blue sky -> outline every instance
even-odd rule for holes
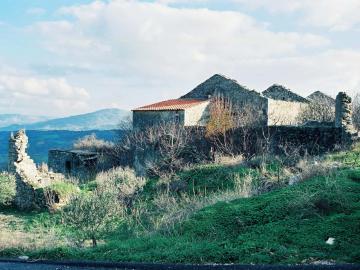
[[[17,113],[56,116],[83,113],[110,107],[129,109],[159,100],[179,97],[215,73],[220,73],[237,80],[241,84],[261,92],[274,83],[281,84],[304,96],[318,89],[334,97],[338,91],[348,91],[351,95],[360,90],[360,0],[161,0],[151,1],[129,0],[50,0],[2,0],[0,6],[0,113]]]

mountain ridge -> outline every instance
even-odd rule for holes
[[[93,112],[82,114],[65,117],[50,119],[44,121],[40,121],[31,123],[23,123],[13,124],[5,126],[0,127],[0,131],[13,131],[18,130],[23,128],[29,130],[66,130],[75,131],[98,130],[104,130],[119,129],[123,125],[129,124],[131,115],[130,111],[118,109],[110,108],[112,109],[104,109]]]

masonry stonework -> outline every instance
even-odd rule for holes
[[[345,143],[350,142],[355,139],[358,135],[356,130],[353,125],[352,120],[352,110],[351,97],[349,96],[344,92],[339,92],[336,98],[335,121],[335,126],[342,129],[343,131],[343,142]]]
[[[18,208],[23,209],[41,208],[45,206],[45,198],[42,189],[43,188],[51,184],[54,179],[62,178],[62,176],[47,172],[40,172],[37,168],[35,163],[28,155],[26,151],[28,144],[28,138],[24,130],[21,130],[11,135],[9,139],[8,166],[8,171],[16,176],[16,187],[15,204]]]

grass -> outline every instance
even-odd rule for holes
[[[360,175],[360,170],[345,170],[328,177],[318,177],[295,186],[285,188],[255,197],[240,199],[229,202],[221,202],[203,209],[194,214],[190,219],[176,226],[174,233],[166,236],[159,234],[137,238],[131,237],[127,238],[119,232],[110,235],[105,244],[95,248],[77,249],[66,247],[27,251],[31,258],[78,259],[121,261],[180,262],[204,263],[208,262],[225,263],[301,263],[319,260],[333,260],[339,262],[360,262],[360,226],[360,183],[354,180],[354,175]],[[335,238],[335,244],[331,246],[325,243],[329,237]],[[4,250],[1,255],[14,255],[13,250]]]
[[[242,198],[241,192],[235,193],[236,183],[233,176],[239,176],[241,180],[250,175],[256,181],[262,178],[275,178],[278,171],[278,164],[268,165],[265,169],[244,167],[243,165],[226,166],[222,165],[204,165],[178,173],[177,178],[186,183],[185,194],[162,194],[163,198],[155,195],[157,183],[154,179],[147,182],[142,195],[144,200],[139,200],[146,211],[156,211],[150,217],[160,213],[159,218],[168,219],[174,218],[164,213],[173,207],[177,212],[187,210],[184,215],[171,224],[171,230],[164,231],[159,229],[146,233],[136,233],[137,227],[120,226],[114,231],[107,235],[102,244],[95,248],[76,248],[68,244],[64,239],[67,229],[61,224],[59,215],[46,213],[32,213],[26,214],[8,210],[0,216],[5,218],[6,230],[1,231],[12,232],[33,233],[51,231],[57,238],[56,245],[12,245],[0,248],[0,256],[15,256],[25,254],[33,259],[75,259],[142,262],[205,263],[222,263],[291,264],[321,262],[360,263],[360,165],[357,154],[360,147],[356,147],[351,151],[337,153],[327,156],[326,160],[337,161],[341,166],[325,174],[308,174],[313,176],[295,185],[282,187],[253,197]],[[82,186],[83,191],[91,191],[95,183]],[[334,244],[329,246],[326,242],[329,237],[335,238]],[[202,193],[206,188],[208,195]],[[12,222],[13,216],[18,221]]]

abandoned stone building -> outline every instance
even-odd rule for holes
[[[261,93],[248,89],[237,82],[222,75],[216,74],[192,90],[178,99],[164,101],[144,106],[133,110],[133,128],[139,128],[164,122],[174,121],[184,126],[205,126],[209,115],[209,108],[212,98],[218,96],[222,96],[230,100],[234,107],[240,110],[247,109],[251,111],[253,118],[257,120],[252,125],[261,126],[284,125],[297,125],[298,121],[297,117],[305,106],[309,103],[309,100],[294,93],[282,86],[278,85],[273,85]]]
[[[98,157],[98,153],[94,152],[87,151],[81,150],[49,150],[48,157],[48,163],[49,169],[56,173],[60,173],[68,177],[75,177],[79,179],[91,179],[97,172]]]

